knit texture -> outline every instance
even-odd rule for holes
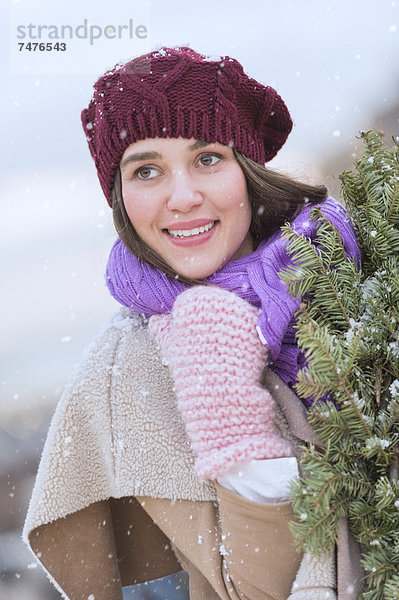
[[[130,310],[121,309],[107,324],[88,350],[85,358],[67,387],[54,415],[43,453],[22,536],[27,545],[42,525],[52,522],[63,525],[66,516],[107,498],[117,498],[133,496],[187,500],[195,513],[202,501],[215,502],[217,497],[215,488],[211,482],[200,482],[193,468],[194,457],[187,438],[184,424],[176,408],[176,401],[169,369],[163,366],[145,320]],[[341,526],[338,541],[338,565],[343,577],[338,577],[343,591],[341,600],[356,600],[361,590],[361,575],[357,567],[359,552],[355,552],[346,525],[345,536]],[[303,440],[308,440],[308,426],[298,398],[274,377],[268,381],[277,401],[286,409],[288,403],[293,412],[287,416],[290,428]],[[98,567],[98,554],[96,542],[105,540],[96,524],[93,544],[87,544],[87,562]],[[303,568],[301,572],[302,582],[314,585],[314,563],[310,561],[305,563],[308,568],[308,580]],[[80,537],[72,538],[66,529],[64,540],[69,549],[81,543]],[[113,534],[107,541],[110,553],[115,553]],[[185,527],[186,520],[175,523],[176,531]],[[97,586],[98,598],[104,593],[104,589]],[[135,543],[135,532],[133,528],[130,542]],[[97,597],[95,581],[92,592]],[[197,546],[197,535],[193,543]]]
[[[196,455],[195,468],[201,479],[215,479],[219,473],[247,460],[292,456],[291,444],[279,434],[274,424],[274,402],[269,392],[261,386],[260,381],[267,358],[267,351],[258,338],[255,327],[259,311],[233,293],[216,287],[196,286],[179,295],[170,314],[152,317],[149,322],[149,329],[160,345],[174,377],[178,407],[186,425],[186,431]]]
[[[204,281],[234,292],[257,308],[261,308],[257,321],[258,330],[267,345],[272,363],[271,368],[288,385],[294,385],[297,373],[305,364],[305,359],[296,342],[294,324],[294,315],[299,306],[301,298],[291,298],[279,276],[279,271],[292,265],[292,260],[286,250],[286,244],[281,238],[281,233],[279,229],[268,239],[262,242],[255,252],[229,262],[221,269]],[[109,290],[115,299],[122,304],[146,316],[170,312],[177,296],[188,287],[175,279],[170,279],[161,271],[144,262],[139,261],[118,238],[111,251],[106,272],[106,279]],[[343,240],[347,257],[360,264],[360,253],[353,228],[345,210],[335,199],[329,198],[319,204],[324,215],[332,222],[339,232]],[[309,220],[309,214],[314,205],[309,205],[293,220],[291,225],[297,232],[312,240],[317,248],[317,230],[318,224]],[[305,406],[311,405],[311,399],[304,399]]]
[[[125,64],[118,64],[95,83],[93,97],[88,106],[81,114],[82,123],[103,191],[110,206],[112,201],[111,194],[115,174],[125,149],[133,142],[147,138],[162,137],[176,138],[181,137],[221,143],[237,149],[258,163],[263,164],[273,158],[284,143],[292,128],[292,123],[287,107],[274,88],[264,86],[248,76],[239,62],[227,56],[214,59],[202,55],[187,47],[164,48],[136,58]]]

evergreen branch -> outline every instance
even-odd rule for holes
[[[333,297],[336,304],[339,308],[340,315],[348,327],[350,324],[350,319],[340,298],[335,287],[331,281],[331,277],[330,262],[325,263],[311,240],[298,233],[293,226],[287,224],[281,228],[282,234],[282,239],[288,241],[287,247],[287,251],[293,255],[293,266],[280,270],[280,276],[283,282],[288,284],[288,292],[295,298],[302,296],[309,292],[321,278]],[[338,236],[337,232],[333,225],[326,219],[320,209],[315,208],[310,212],[310,220],[321,220],[324,224],[325,229],[333,229],[336,236]],[[323,226],[319,226],[318,231],[318,237],[320,230],[323,235]],[[336,250],[330,247],[330,253],[334,254]]]
[[[352,502],[350,497],[342,498],[342,499],[333,504],[329,510],[319,518],[317,520],[310,528],[306,528],[305,532],[301,533],[299,524],[295,522],[290,522],[290,529],[294,536],[298,547],[311,552],[316,550],[316,553],[322,550],[331,555],[338,538],[338,519],[345,515],[347,506]],[[327,538],[328,542],[324,541],[322,549],[313,540],[312,544],[312,538],[317,531],[322,529],[326,522],[330,524],[327,527],[328,533]],[[335,533],[331,531],[331,521],[335,522]]]
[[[320,491],[320,495],[327,494],[330,490],[331,494],[334,490],[334,483],[345,481],[347,485],[349,481],[357,487],[366,487],[370,492],[374,487],[369,483],[363,481],[361,482],[356,478],[348,473],[336,473],[333,477],[324,484]],[[316,508],[320,508],[322,503],[318,502],[316,504]]]
[[[388,212],[386,217],[387,221],[391,221],[391,219],[395,218],[397,212],[399,215],[399,180],[398,180],[393,191],[393,200],[389,207]]]
[[[350,376],[358,354],[361,332],[354,339],[349,359],[346,364],[342,361],[343,349],[337,340],[334,348],[332,337],[326,328],[319,328],[313,320],[303,317],[307,313],[302,312],[299,320],[298,343],[305,351],[308,366],[299,371],[295,388],[300,396],[312,396],[315,402],[329,391],[340,389],[346,398],[345,402],[351,405],[363,427],[365,435],[372,437],[372,432],[365,419],[363,414],[354,400],[355,396],[355,391],[351,383]],[[313,421],[314,426],[318,423]]]
[[[298,373],[296,388],[297,395],[315,400],[307,418],[325,447],[305,449],[301,461],[302,477],[292,488],[293,506],[297,521],[290,526],[298,546],[315,553],[332,549],[337,539],[338,518],[347,514],[352,533],[362,544],[362,561],[367,573],[366,586],[361,596],[363,600],[399,600],[399,257],[399,140],[395,140],[393,149],[387,146],[376,131],[363,133],[364,150],[353,171],[341,174],[342,192],[357,235],[362,254],[362,268],[358,270],[346,257],[340,235],[319,209],[313,209],[311,216],[318,223],[316,240],[306,239],[288,225],[283,228],[283,238],[287,240],[287,250],[291,255],[292,265],[282,273],[282,279],[294,297],[305,296],[305,308],[296,315],[296,335],[298,344],[305,354],[306,366]]]

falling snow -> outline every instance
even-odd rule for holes
[[[220,544],[219,551],[222,556],[227,556],[228,554],[228,553],[224,545],[225,544]]]

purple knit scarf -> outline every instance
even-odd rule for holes
[[[262,242],[254,252],[230,262],[205,280],[210,283],[232,291],[255,306],[262,308],[258,323],[258,332],[261,339],[268,347],[273,364],[272,368],[288,385],[295,381],[297,372],[303,364],[303,356],[296,344],[293,318],[301,300],[290,297],[285,286],[280,279],[279,271],[293,264],[279,230],[268,239]],[[168,312],[172,309],[175,298],[188,287],[177,279],[170,279],[163,272],[136,258],[118,238],[112,248],[107,266],[106,277],[108,287],[113,297],[120,303],[147,317]],[[360,264],[360,253],[353,228],[343,207],[331,197],[319,204],[323,213],[338,229],[344,242],[346,255],[355,259],[355,263]],[[309,213],[315,205],[308,204],[292,222],[297,232],[309,238],[317,244],[317,223],[309,221]]]

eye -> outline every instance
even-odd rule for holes
[[[134,177],[139,178],[137,179],[145,180],[152,179],[156,174],[156,169],[152,167],[147,166],[143,166],[139,168],[134,172]]]
[[[205,153],[200,156],[199,161],[201,165],[206,167],[209,166],[213,166],[221,159],[221,155],[216,153]]]

